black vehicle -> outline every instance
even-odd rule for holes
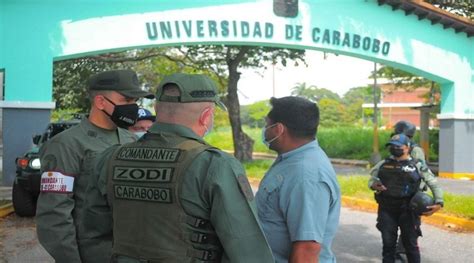
[[[40,169],[39,148],[47,141],[56,135],[80,123],[80,118],[68,121],[62,121],[49,123],[44,133],[33,136],[34,147],[26,152],[23,156],[16,158],[16,177],[13,184],[12,195],[13,206],[16,214],[20,216],[30,217],[35,215],[36,211],[36,205],[40,190],[40,184],[41,176]]]

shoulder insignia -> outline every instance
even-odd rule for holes
[[[87,130],[87,135],[91,137],[97,137],[97,132],[90,130],[88,132]]]
[[[42,164],[42,166],[44,166],[46,170],[49,170],[56,169],[57,165],[57,160],[54,154],[48,154],[41,160]]]

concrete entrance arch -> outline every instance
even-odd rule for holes
[[[401,4],[397,1],[344,0],[304,0],[294,1],[295,5],[284,6],[280,0],[181,0],[42,0],[37,3],[30,0],[2,0],[0,4],[0,69],[4,70],[5,78],[4,97],[0,104],[3,109],[4,169],[3,184],[10,185],[13,179],[15,157],[25,151],[30,146],[26,139],[33,133],[41,130],[49,119],[50,109],[55,108],[52,99],[52,71],[53,61],[93,54],[135,48],[196,44],[217,44],[262,45],[319,50],[357,57],[393,66],[438,82],[442,87],[440,147],[440,173],[451,176],[474,176],[474,78],[474,28],[472,23],[429,8],[418,1]]]

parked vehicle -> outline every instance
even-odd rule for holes
[[[41,165],[39,157],[39,149],[43,144],[56,135],[76,125],[80,122],[80,118],[68,121],[62,121],[49,123],[45,131],[41,134],[33,136],[33,140],[34,146],[23,155],[15,159],[16,167],[16,176],[13,184],[12,195],[13,206],[16,214],[20,216],[29,217],[34,216],[36,212],[36,205],[39,194],[41,175],[40,171]]]

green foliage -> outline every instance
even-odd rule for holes
[[[263,101],[255,102],[255,103],[241,107],[241,114],[242,124],[245,125],[252,127],[259,128],[264,127],[265,123],[264,119],[270,110],[269,100],[265,100]]]
[[[320,145],[330,158],[336,158],[362,160],[369,160],[372,153],[373,135],[373,129],[369,128],[351,127],[347,126],[345,127],[321,128],[318,132],[317,137]],[[204,139],[209,143],[219,148],[231,151],[233,150],[232,138],[230,128],[221,127],[210,134]],[[244,131],[255,141],[254,148],[254,152],[271,153],[275,153],[266,147],[261,140],[261,128],[252,128],[244,126]],[[389,155],[385,145],[389,140],[392,130],[379,130],[379,151],[383,159]],[[430,130],[430,161],[437,161],[438,153],[438,130]],[[418,132],[415,136],[415,141],[418,141]]]
[[[85,112],[90,108],[90,102],[87,93],[87,79],[92,75],[98,72],[110,69],[114,66],[109,64],[87,57],[85,58],[75,59],[55,62],[53,72],[53,97],[56,103],[58,109],[78,108]]]
[[[329,127],[333,127],[341,125],[348,124],[353,120],[346,110],[346,106],[338,101],[330,98],[322,98],[318,104],[320,111],[320,126],[325,128]]]
[[[234,150],[233,146],[233,142],[231,130],[229,126],[225,127],[215,127],[212,132],[207,135],[204,139],[207,142],[211,145],[215,146],[221,149],[226,150],[232,151]]]
[[[449,1],[431,0],[427,0],[425,1],[436,6],[440,8],[448,11],[457,15],[465,17],[474,20],[474,2],[469,0],[465,1]]]
[[[451,214],[467,218],[473,220],[474,218],[474,195],[457,195],[445,192],[443,197],[445,205],[442,211]]]
[[[228,116],[227,112],[220,109],[221,108],[216,107],[214,114],[214,127],[217,128],[225,128],[230,127],[229,119]]]
[[[369,176],[337,176],[337,179],[340,186],[341,191],[341,195],[353,197],[370,200],[373,199],[373,192],[368,188],[368,184]]]
[[[474,219],[474,195],[459,195],[446,192],[444,194],[444,200],[445,206],[441,211],[446,214],[449,214],[462,217],[469,219]],[[337,176],[338,181],[340,186],[342,195],[347,196],[359,198],[369,200],[374,200],[373,193],[368,187],[369,176],[356,175],[354,176]]]
[[[75,115],[80,114],[78,113],[85,114],[78,108],[74,108],[70,109],[54,109],[51,114],[51,121],[53,122],[69,120],[73,119]]]
[[[272,164],[274,160],[253,160],[255,161],[248,162],[244,162],[243,164],[246,171],[247,176],[251,178],[262,179],[264,175],[268,170]]]
[[[339,127],[335,128],[327,128],[319,130],[317,135],[320,146],[324,149],[327,155],[332,158],[354,159],[361,160],[369,160],[372,153],[373,137],[373,129],[366,128],[344,127]],[[388,152],[385,147],[385,143],[388,142],[391,131],[381,130],[379,133],[379,151],[382,157],[388,156]]]
[[[296,96],[298,96],[306,98],[314,102],[318,102],[323,99],[330,99],[334,100],[339,101],[341,100],[338,94],[333,92],[330,90],[323,88],[319,88],[315,86],[311,85],[308,86],[306,83],[298,83],[292,88],[291,95]]]
[[[404,71],[400,69],[395,68],[388,66],[384,66],[377,71],[378,76],[389,79],[394,84],[394,89],[402,89],[407,91],[411,91],[417,88],[422,87],[428,88],[431,90],[422,96],[426,99],[426,102],[439,104],[440,96],[440,85],[429,80]]]

